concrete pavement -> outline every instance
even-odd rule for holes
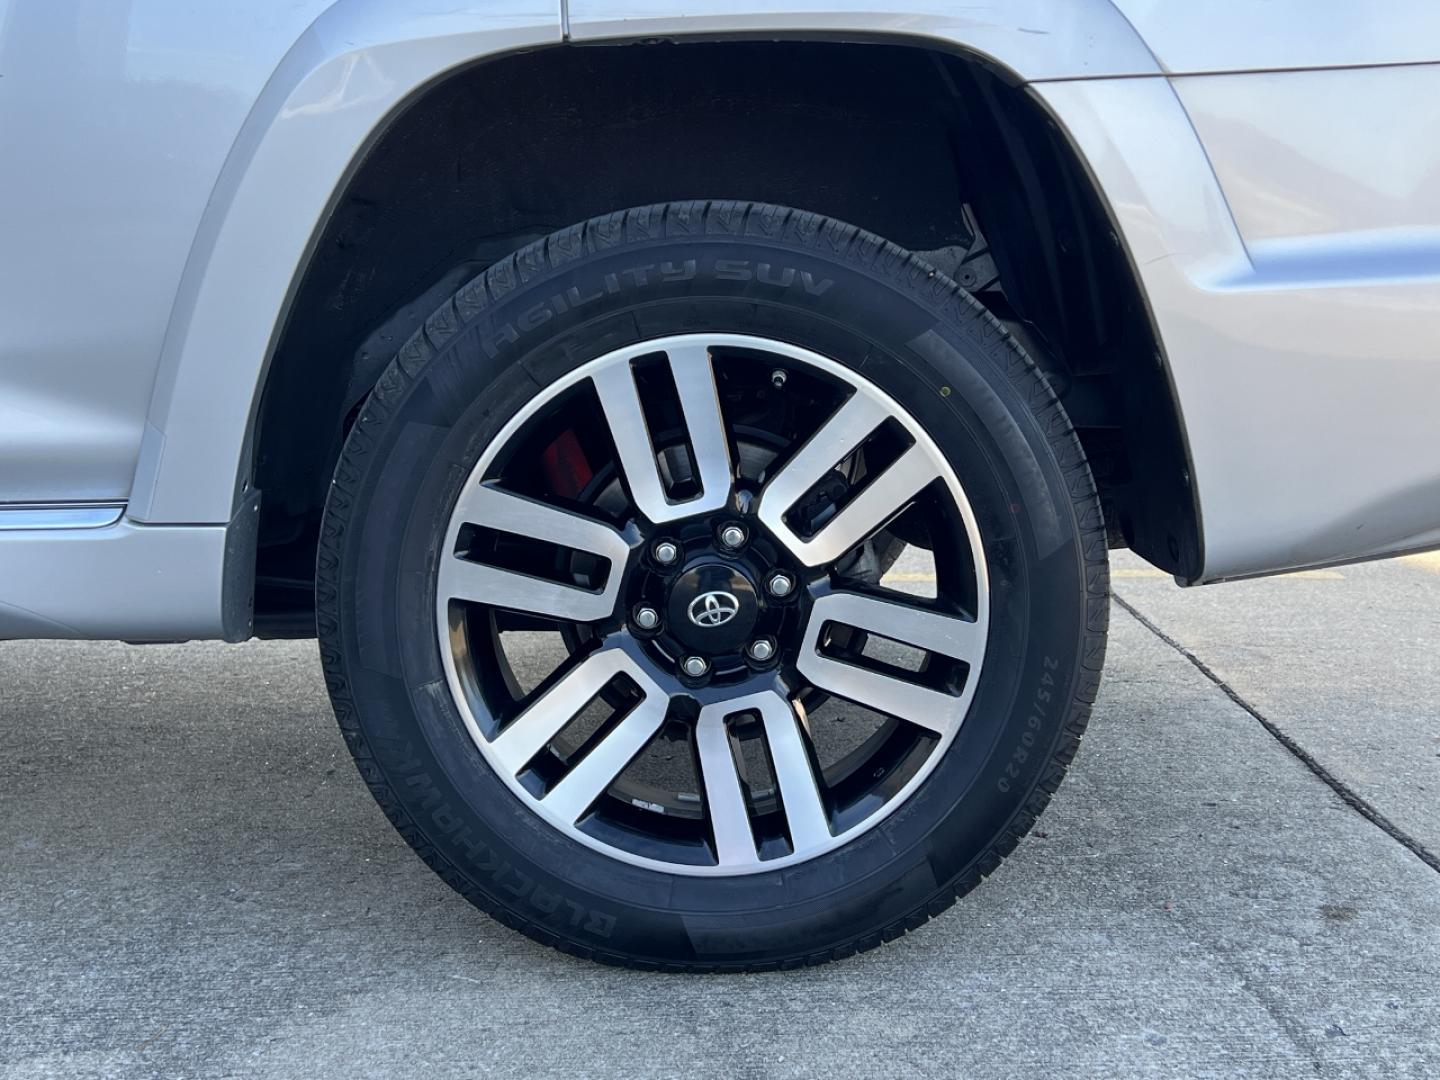
[[[402,845],[359,783],[329,715],[312,643],[130,647],[115,645],[0,643],[0,1079],[60,1077],[701,1076],[1433,1077],[1440,1070],[1440,873],[1359,812],[1173,646],[1117,606],[1102,700],[1074,769],[1036,831],[986,885],[919,932],[873,953],[813,971],[748,977],[665,977],[600,968],[547,951],[489,921],[449,891]],[[1371,806],[1420,852],[1437,851],[1440,776],[1440,574],[1417,562],[1348,568],[1323,576],[1182,592],[1132,560],[1117,558],[1116,592],[1324,768],[1340,791]]]
[[[1176,589],[1168,578],[1132,559],[1120,560],[1114,591],[1140,614],[1186,646],[1235,691],[1297,743],[1334,776],[1433,853],[1440,852],[1440,553],[1192,590]]]

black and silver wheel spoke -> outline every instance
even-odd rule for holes
[[[832,838],[822,797],[792,702],[772,690],[708,706],[702,711],[695,730],[707,812],[712,829],[719,866],[731,869],[757,865],[760,861],[726,723],[727,719],[739,713],[754,712],[760,717],[780,797],[787,832],[795,855],[823,849]]]
[[[668,700],[662,695],[648,695],[643,701],[632,709],[608,735],[569,772],[564,779],[543,797],[542,806],[562,822],[575,823],[618,776],[656,733],[664,719]]]
[[[766,485],[761,494],[757,516],[805,566],[815,567],[834,562],[879,530],[885,522],[900,512],[916,493],[940,476],[939,466],[920,444],[913,444],[812,536],[803,540],[785,519],[797,501],[853,452],[891,416],[880,402],[858,393],[850,398]]]
[[[672,500],[668,495],[632,364],[625,359],[599,367],[591,377],[600,401],[630,492],[639,511],[652,522],[661,523],[723,509],[730,495],[731,467],[728,442],[720,410],[709,351],[702,342],[667,343],[663,354],[676,389],[688,441],[694,457],[700,493],[688,499]]]
[[[641,697],[586,755],[539,799],[544,810],[566,826],[574,824],[656,733],[664,720],[670,697],[625,653],[618,649],[603,649],[583,659],[489,743],[495,764],[513,779],[620,674],[626,676],[639,688]]]
[[[877,671],[825,655],[819,641],[827,626],[838,625],[874,634],[928,654],[935,654],[972,667],[978,665],[984,645],[984,630],[976,622],[908,604],[884,600],[858,593],[836,592],[817,598],[812,608],[797,660],[797,669],[812,685],[886,715],[902,719],[943,736],[950,734],[963,718],[965,699],[949,691],[930,688],[895,674]]]
[[[442,601],[457,600],[480,602],[496,607],[545,616],[555,619],[588,622],[604,618],[614,610],[623,566],[628,555],[628,544],[618,531],[608,525],[484,483],[469,485],[458,501],[452,520],[450,549],[444,552],[438,575],[438,590]],[[605,585],[597,590],[545,579],[464,557],[454,551],[454,536],[461,526],[479,523],[490,529],[517,537],[538,540],[598,557],[609,564]]]

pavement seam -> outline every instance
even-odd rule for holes
[[[1186,659],[1203,675],[1212,682],[1235,704],[1251,716],[1286,750],[1332,790],[1344,803],[1408,850],[1433,870],[1440,874],[1440,858],[1403,830],[1363,797],[1353,790],[1246,700],[1190,649],[1168,634],[1130,603],[1112,591],[1112,599],[1143,626]]]

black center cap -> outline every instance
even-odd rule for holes
[[[750,641],[758,615],[756,592],[749,579],[729,565],[709,563],[694,567],[679,578],[671,590],[666,622],[670,632],[690,649],[703,655],[713,655],[740,650]]]

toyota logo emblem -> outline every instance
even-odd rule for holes
[[[688,605],[688,616],[691,622],[699,627],[712,628],[722,626],[730,621],[738,614],[740,605],[736,596],[728,591],[709,591],[698,596]]]

